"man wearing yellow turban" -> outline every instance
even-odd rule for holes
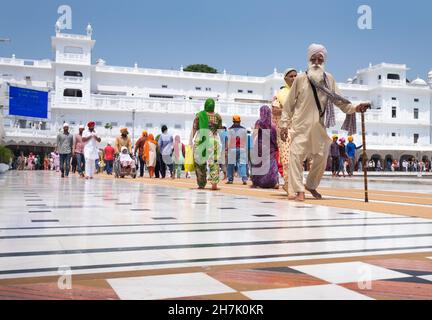
[[[121,152],[121,148],[124,146],[127,148],[129,153],[132,153],[132,144],[131,140],[128,136],[128,129],[126,128],[121,128],[120,131],[121,135],[117,137],[116,136],[115,145],[116,153],[120,153]]]
[[[363,147],[363,145],[357,147],[355,143],[354,142],[354,138],[351,136],[349,136],[348,139],[349,143],[347,144],[346,149],[348,157],[349,163],[349,173],[348,171],[349,176],[352,176],[355,168],[356,150],[357,150]]]
[[[338,141],[338,137],[337,135],[333,135],[332,138],[333,141],[330,146],[330,155],[332,162],[332,177],[336,177],[336,174],[339,168],[340,157],[340,153],[339,146],[337,142]]]

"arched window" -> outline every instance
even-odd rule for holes
[[[71,77],[80,77],[82,78],[83,76],[81,72],[79,71],[65,71],[64,74],[64,76]]]
[[[78,89],[64,89],[64,97],[82,97],[82,90]]]

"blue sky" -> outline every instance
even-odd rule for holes
[[[73,33],[85,33],[86,23],[91,22],[94,28],[94,38],[97,42],[93,54],[93,61],[101,57],[111,65],[132,66],[137,61],[140,67],[174,69],[193,63],[205,63],[217,68],[221,73],[224,68],[230,73],[263,76],[271,74],[275,66],[280,71],[290,66],[305,70],[307,46],[312,42],[325,43],[329,52],[328,70],[334,74],[338,81],[344,81],[355,74],[356,70],[365,67],[370,63],[404,63],[410,67],[409,78],[421,77],[426,78],[427,72],[432,69],[432,50],[431,31],[432,2],[428,0],[394,1],[380,0],[308,0],[304,1],[258,0],[181,0],[150,1],[144,0],[102,1],[98,0],[69,0],[59,1],[50,0],[30,1],[2,1],[0,17],[0,37],[11,37],[12,43],[0,43],[0,56],[9,56],[14,52],[18,58],[39,59],[52,57],[50,38],[54,33],[54,25],[58,17],[57,8],[63,4],[72,6]],[[358,7],[365,4],[372,8],[373,30],[361,30],[357,27]]]

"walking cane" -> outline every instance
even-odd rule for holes
[[[369,201],[368,194],[368,190],[367,171],[367,155],[366,150],[367,152],[366,145],[365,126],[365,117],[364,112],[361,112],[361,118],[362,132],[363,152],[362,159],[362,163],[364,175],[364,180],[365,198],[365,202],[368,203]]]

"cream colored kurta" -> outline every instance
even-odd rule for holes
[[[305,192],[305,186],[303,183],[303,161],[308,157],[312,162],[311,168],[306,181],[306,187],[311,190],[317,190],[325,170],[330,145],[332,141],[328,135],[324,123],[324,117],[320,119],[319,113],[314,96],[313,91],[307,78],[306,74],[300,74],[294,82],[287,100],[283,106],[282,116],[279,124],[281,128],[288,128],[290,134],[291,140],[289,159],[288,188],[290,193]],[[344,112],[350,114],[355,112],[355,106],[338,102],[337,106]],[[332,90],[339,93],[335,80],[330,74],[327,74],[331,91]],[[323,109],[326,104],[327,96],[318,90],[318,98]]]
[[[156,166],[157,158],[157,147],[154,143],[148,142],[149,146],[149,159],[145,159],[147,160],[146,163],[148,167],[154,167]]]
[[[290,128],[291,143],[290,150],[296,154],[318,154],[323,155],[327,153],[329,146],[332,142],[326,131],[324,124],[324,117],[320,119],[313,92],[309,82],[305,73],[301,73],[296,79],[284,104],[281,119],[279,124],[281,128]],[[346,104],[338,102],[337,106],[344,112],[350,114],[354,113],[356,107],[351,104]],[[341,94],[332,75],[327,73],[330,89],[339,94]],[[326,106],[327,97],[324,93],[317,89],[322,108]]]
[[[280,115],[273,115],[273,121],[277,128],[277,141],[279,152],[279,160],[283,168],[285,186],[288,182],[288,175],[289,155],[290,140],[284,141],[281,139],[280,130],[279,124],[281,117]],[[279,108],[282,113],[282,107],[286,102],[288,98],[290,91],[290,87],[285,86],[277,92],[276,96],[279,106],[279,107],[274,106],[274,108]]]

